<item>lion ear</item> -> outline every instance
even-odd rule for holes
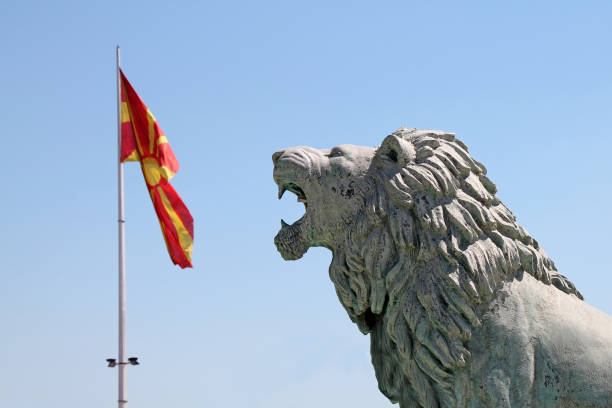
[[[416,150],[412,144],[401,137],[393,134],[385,138],[376,153],[376,157],[380,160],[395,162],[401,167],[405,166],[407,164],[415,161],[416,157]]]

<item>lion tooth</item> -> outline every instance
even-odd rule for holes
[[[288,225],[282,218],[281,220],[281,228],[284,228],[288,226]]]
[[[283,186],[279,185],[278,196],[279,201],[281,199],[283,195],[286,190],[285,186]]]

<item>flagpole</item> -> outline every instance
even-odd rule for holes
[[[125,408],[127,405],[127,379],[126,376],[127,368],[126,321],[126,297],[125,236],[124,201],[123,168],[121,161],[121,88],[120,65],[120,47],[116,46],[116,53],[117,95],[117,121],[118,143],[117,157],[118,163],[118,365],[118,408]]]

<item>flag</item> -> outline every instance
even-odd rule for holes
[[[193,219],[185,204],[169,182],[179,169],[179,164],[165,136],[155,118],[137,94],[121,70],[121,138],[120,159],[122,163],[128,161],[139,161],[145,181],[157,215],[169,254],[174,264],[178,264],[181,268],[192,267],[191,258],[193,243]]]

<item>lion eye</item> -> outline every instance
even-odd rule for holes
[[[339,149],[335,148],[333,148],[328,155],[328,157],[338,157],[343,156],[343,152]]]

